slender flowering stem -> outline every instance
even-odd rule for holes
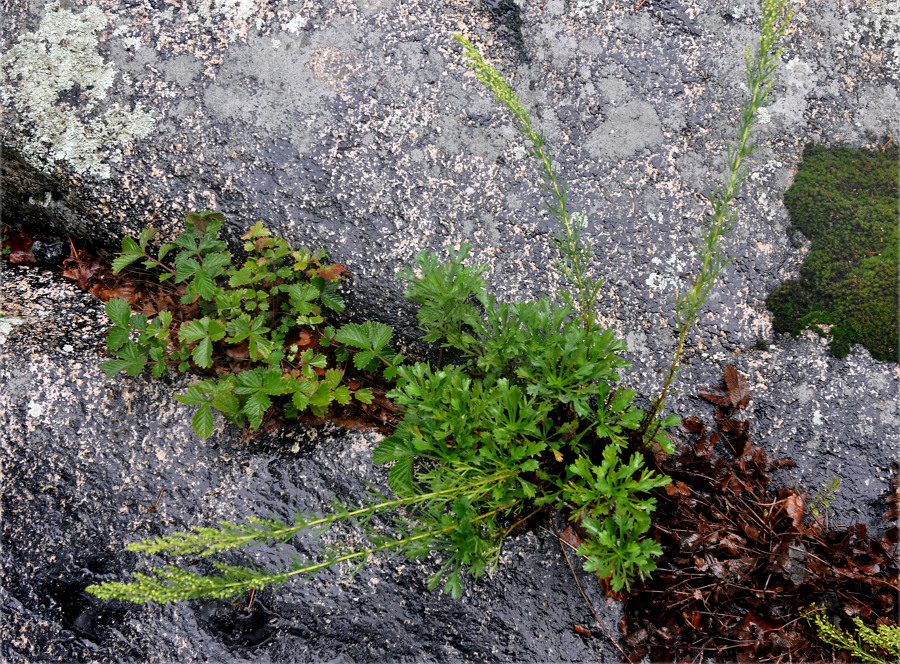
[[[582,239],[586,221],[586,216],[571,213],[567,206],[567,190],[565,182],[558,177],[550,155],[543,149],[544,138],[533,129],[528,111],[524,108],[515,93],[497,72],[485,62],[478,50],[463,35],[455,34],[455,38],[462,46],[477,79],[491,90],[497,100],[511,111],[518,129],[532,144],[532,155],[540,161],[543,171],[544,187],[549,193],[552,199],[548,206],[560,223],[559,233],[554,239],[561,257],[554,265],[558,272],[574,286],[577,293],[577,304],[568,293],[563,293],[567,303],[578,309],[582,318],[585,338],[589,337],[594,321],[594,306],[602,280],[592,280],[587,274],[591,258],[591,244]]]
[[[676,297],[676,314],[679,330],[677,346],[662,389],[643,419],[638,433],[644,437],[663,407],[673,381],[680,372],[680,364],[688,332],[699,321],[699,311],[705,303],[718,276],[730,261],[724,254],[724,239],[730,231],[735,214],[730,205],[738,193],[747,169],[745,162],[755,148],[750,140],[752,128],[757,119],[759,109],[765,105],[774,80],[774,73],[782,51],[775,46],[786,30],[791,16],[784,18],[787,0],[763,0],[762,28],[759,44],[753,55],[748,47],[745,54],[747,83],[751,97],[742,105],[736,146],[728,150],[726,182],[724,188],[719,188],[710,199],[713,210],[711,221],[707,225],[705,234],[701,241],[702,257],[700,269],[690,288]]]

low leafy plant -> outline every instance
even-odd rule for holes
[[[752,122],[771,85],[774,43],[783,32],[784,0],[764,0],[763,36],[755,58],[748,56],[748,79],[753,97],[745,108],[738,147],[729,154],[729,184],[714,204],[714,218],[707,230],[703,265],[693,290],[678,299],[679,341],[674,364],[661,394],[646,412],[634,405],[635,391],[620,386],[625,344],[597,324],[595,306],[600,283],[588,275],[592,249],[584,237],[585,217],[568,212],[565,186],[516,95],[464,37],[456,36],[477,76],[511,112],[541,165],[550,208],[559,224],[556,268],[570,287],[558,300],[502,302],[485,289],[484,266],[463,266],[471,247],[463,245],[445,261],[426,251],[416,257],[419,275],[407,269],[399,275],[410,284],[404,296],[419,305],[418,320],[427,340],[441,347],[438,363],[409,362],[390,348],[391,328],[371,322],[323,331],[323,342],[342,344],[340,362],[351,356],[357,370],[380,371],[396,385],[387,395],[402,409],[403,421],[375,449],[374,462],[391,465],[388,478],[395,500],[376,494],[360,506],[334,505],[327,516],[300,515],[293,524],[257,519],[242,525],[226,523],[129,545],[128,550],[204,556],[256,542],[285,541],[298,534],[351,522],[365,528],[372,545],[360,551],[332,550],[280,572],[250,570],[216,563],[219,576],[204,576],[170,566],[128,584],[106,583],[87,589],[98,596],[139,601],[175,601],[203,596],[230,597],[343,562],[362,562],[370,555],[387,550],[415,559],[438,551],[443,562],[428,584],[460,597],[465,573],[477,579],[496,563],[504,538],[517,526],[550,505],[565,510],[584,536],[579,555],[618,592],[654,572],[661,547],[647,536],[656,500],[647,493],[670,480],[645,466],[646,450],[672,451],[664,430],[680,422],[678,416],[659,417],[666,393],[676,372],[686,336],[724,263],[722,238],[733,215],[727,210],[742,177]],[[255,354],[264,365],[242,375],[196,384],[180,399],[257,426],[269,398],[291,393],[293,407],[325,407],[330,400],[350,399],[350,390],[339,391],[340,374],[326,374],[311,394],[301,387],[315,358],[302,359],[279,318],[258,317],[227,296],[207,298],[190,282],[186,288],[210,310],[160,356],[204,368],[194,354],[208,364],[207,350],[222,342],[246,343],[254,329],[258,336]],[[250,297],[295,321],[298,307],[335,293],[319,267],[306,275],[314,281],[292,284],[254,278],[268,262],[252,261],[227,275],[223,258],[209,280],[228,275],[230,287],[251,289]],[[194,244],[184,248],[195,261],[189,269],[166,268],[178,281],[186,281],[206,266]],[[126,346],[132,328],[144,333],[151,323],[133,325],[121,311],[116,351]],[[134,260],[146,258],[144,237],[129,247]],[[454,362],[443,365],[443,350],[451,349]],[[138,360],[111,368],[139,369]],[[283,330],[280,337],[264,337],[273,330]],[[384,517],[394,529],[385,536]],[[153,344],[156,332],[140,343]],[[323,389],[321,404],[312,400]]]
[[[880,624],[874,629],[865,625],[859,617],[854,617],[853,622],[856,628],[856,634],[840,629],[831,622],[823,607],[813,605],[803,616],[813,625],[820,640],[839,649],[849,651],[855,661],[888,664],[900,661],[900,628],[896,625]]]
[[[829,509],[831,501],[835,499],[841,484],[841,480],[834,476],[827,484],[823,481],[820,486],[820,490],[814,492],[812,498],[808,503],[808,509],[814,517],[818,517],[821,513],[825,512]]]
[[[179,321],[164,309],[150,317],[132,311],[128,302],[113,297],[105,307],[113,325],[107,336],[107,350],[117,356],[101,365],[110,378],[122,370],[135,377],[147,366],[155,377],[166,374],[169,370],[205,372],[211,376],[190,386],[186,392],[175,396],[181,402],[199,406],[193,418],[193,428],[200,437],[208,437],[214,429],[213,408],[221,412],[231,423],[257,430],[276,400],[287,418],[307,410],[322,417],[332,402],[347,404],[352,398],[369,403],[373,394],[366,388],[352,390],[343,383],[344,370],[328,366],[328,357],[314,349],[315,341],[326,345],[330,339],[353,347],[357,326],[347,326],[338,331],[328,328],[319,334],[326,309],[339,313],[346,306],[338,291],[346,268],[337,264],[324,264],[325,251],[295,250],[257,222],[242,238],[248,258],[238,266],[218,235],[224,222],[223,214],[210,211],[186,215],[184,233],[158,249],[155,259],[147,251],[157,229],[145,229],[137,240],[125,236],[120,255],[112,262],[115,273],[138,261],[158,273],[160,283],[171,280],[181,304]],[[351,351],[344,349],[337,355],[345,360]]]

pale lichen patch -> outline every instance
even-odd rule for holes
[[[5,343],[12,332],[14,326],[18,326],[24,324],[25,321],[19,318],[0,315],[0,344]]]
[[[22,151],[34,164],[49,172],[53,161],[67,162],[77,172],[105,179],[110,177],[110,163],[120,163],[123,153],[133,142],[149,135],[156,121],[139,102],[131,109],[116,103],[100,114],[100,105],[106,98],[117,74],[116,68],[104,60],[98,49],[98,34],[107,27],[107,16],[96,7],[87,7],[79,13],[66,9],[57,1],[49,5],[36,32],[21,35],[16,44],[1,58],[10,84],[4,90],[4,102],[16,108],[22,123],[34,126],[32,131],[23,133]]]

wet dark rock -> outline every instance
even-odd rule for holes
[[[588,213],[603,322],[628,340],[632,368],[623,379],[649,400],[672,351],[673,297],[683,274],[697,270],[693,249],[744,92],[742,50],[755,39],[755,3],[697,8],[680,0],[652,0],[641,7],[583,0],[446,2],[376,0],[354,3],[313,2],[271,13],[265,3],[207,2],[192,10],[160,2],[13,2],[5,14],[4,67],[45,73],[10,78],[1,172],[4,222],[23,225],[49,245],[69,236],[91,249],[117,250],[123,235],[156,225],[170,239],[188,211],[212,207],[226,213],[231,243],[258,219],[296,245],[323,246],[354,274],[351,317],[383,320],[405,339],[416,337],[414,313],[395,274],[419,252],[469,242],[501,298],[527,298],[559,291],[551,266],[555,257],[536,164],[528,160],[506,114],[464,67],[452,32],[463,30],[512,84],[533,117],[570,188],[570,207]],[[498,573],[457,602],[422,590],[431,564],[385,563],[348,582],[330,574],[261,597],[257,614],[197,603],[166,607],[94,604],[77,587],[147,569],[144,557],[121,553],[125,542],[226,519],[318,508],[332,497],[351,500],[383,475],[368,462],[371,434],[294,430],[251,442],[225,427],[203,444],[190,433],[189,410],[171,397],[188,379],[102,378],[104,317],[101,305],[48,276],[3,264],[0,333],[0,414],[4,463],[1,656],[9,660],[116,661],[483,661],[614,660],[610,646],[572,634],[571,624],[591,622],[554,541],[540,530],[511,540]],[[773,334],[764,298],[803,264],[803,249],[792,244],[782,201],[807,141],[873,147],[871,136],[900,135],[892,25],[881,5],[808,3],[794,21],[741,201],[722,289],[688,343],[689,360],[668,406],[683,415],[704,408],[693,387],[715,383],[727,363],[750,376],[754,437],[772,457],[791,455],[800,465],[781,480],[816,487],[837,475],[844,481],[833,514],[881,525],[869,506],[885,493],[900,426],[897,367],[875,361],[860,347],[836,361],[813,334],[795,340]],[[38,50],[53,40],[66,65],[42,68]],[[285,560],[281,552],[266,549],[253,554],[260,564]],[[596,607],[605,606],[596,585],[585,581]],[[86,75],[111,81],[107,89],[91,88]],[[166,487],[160,512],[145,513]],[[67,28],[80,39],[63,43]]]
[[[427,577],[436,570],[435,561],[374,560],[353,579],[336,570],[258,594],[247,612],[248,597],[237,603],[197,601],[162,607],[100,600],[83,592],[87,585],[126,579],[166,560],[122,551],[126,543],[192,527],[267,515],[289,521],[298,511],[321,511],[330,501],[359,502],[370,485],[385,489],[386,473],[370,463],[376,433],[295,427],[242,441],[242,432],[222,424],[208,441],[197,440],[190,427],[191,412],[172,397],[192,379],[104,378],[99,369],[103,344],[102,305],[50,273],[4,265],[4,308],[28,321],[0,346],[0,420],[6,488],[2,497],[0,592],[4,615],[0,630],[0,655],[6,661],[31,661],[48,658],[70,661],[138,662],[205,661],[345,661],[616,661],[613,646],[598,639],[585,639],[572,632],[572,624],[591,620],[555,539],[540,529],[508,539],[496,573],[468,590],[460,602],[426,590]],[[293,546],[253,548],[249,560],[257,566],[282,566],[315,550],[314,542],[300,538]],[[582,573],[582,583],[609,626],[620,619],[617,607],[606,608],[599,586]],[[92,315],[94,326],[65,315],[66,307]],[[47,301],[57,302],[56,314],[42,315],[31,306]],[[225,562],[246,565],[246,557],[233,553]],[[79,347],[57,342],[78,333]],[[157,512],[148,513],[164,488]]]
[[[68,256],[69,250],[65,243],[61,241],[46,243],[36,239],[32,246],[31,252],[37,262],[50,267],[57,267]]]

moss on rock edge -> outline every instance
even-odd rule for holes
[[[774,314],[773,326],[776,332],[789,332],[795,336],[805,329],[812,329],[831,338],[831,350],[837,358],[847,356],[853,343],[863,343],[875,359],[890,361],[898,360],[898,210],[898,149],[895,143],[886,150],[830,148],[808,144],[803,153],[803,160],[794,182],[785,194],[784,201],[790,213],[793,225],[811,240],[812,246],[796,280],[788,280],[768,297],[767,306]]]

